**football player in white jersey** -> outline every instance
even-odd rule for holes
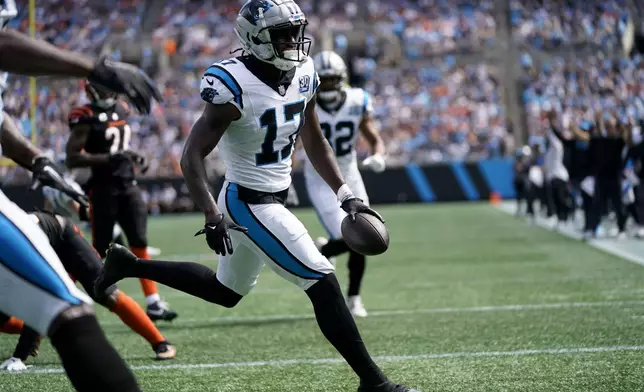
[[[368,204],[368,198],[358,165],[355,147],[360,132],[370,145],[373,154],[364,160],[362,166],[381,173],[385,168],[385,146],[377,131],[372,117],[373,107],[368,93],[361,88],[351,88],[347,86],[347,69],[342,57],[331,51],[324,51],[314,57],[315,68],[320,78],[320,85],[317,95],[317,114],[324,134],[335,154],[341,173],[356,196]],[[338,206],[335,194],[314,168],[309,159],[305,159],[304,174],[308,194],[319,219],[326,230],[330,238],[317,238],[316,243],[322,254],[334,264],[334,257],[349,251],[348,269],[349,273],[349,285],[347,293],[347,304],[352,314],[357,317],[366,317],[367,313],[360,296],[360,289],[366,265],[366,256],[350,250],[342,238],[341,224],[347,213]]]
[[[132,373],[106,338],[97,321],[91,306],[92,301],[73,284],[44,233],[27,214],[0,192],[0,312],[20,319],[41,335],[47,335],[60,357],[72,385],[79,391],[121,391],[136,392],[140,390]],[[2,110],[2,93],[6,86],[6,71],[31,76],[49,75],[67,77],[88,78],[116,92],[126,94],[141,111],[149,112],[151,100],[160,96],[150,79],[138,68],[118,63],[111,63],[102,59],[96,62],[86,56],[58,49],[42,40],[34,40],[24,35],[6,28],[10,19],[18,13],[14,0],[2,0],[0,4],[0,141],[4,155],[33,172],[34,179],[43,185],[56,187],[73,194],[53,167],[51,161],[23,137],[13,122]],[[10,364],[3,364],[9,369],[20,370]]]
[[[308,20],[293,0],[250,0],[245,3],[238,16],[235,31],[243,47],[244,55],[213,64],[206,72],[201,82],[201,98],[206,101],[203,113],[194,126],[187,140],[181,162],[186,183],[193,198],[205,213],[205,227],[197,234],[205,234],[208,245],[220,256],[217,273],[198,263],[155,261],[142,262],[124,247],[113,245],[107,255],[104,269],[95,286],[98,290],[128,276],[150,279],[225,307],[234,307],[255,285],[264,265],[304,290],[310,299],[321,331],[360,377],[360,391],[406,392],[410,388],[391,383],[370,357],[345,302],[332,265],[319,251],[303,225],[284,205],[291,179],[291,157],[298,134],[313,165],[333,190],[344,210],[354,217],[359,212],[380,216],[356,197],[343,179],[333,153],[322,133],[315,111],[318,77],[308,53],[311,41],[303,36]],[[217,146],[227,168],[226,179],[217,202],[210,192],[204,162],[205,157]]]

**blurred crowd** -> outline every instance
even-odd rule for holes
[[[389,30],[400,37],[405,46],[406,55],[411,58],[418,58],[446,52],[477,50],[492,42],[496,34],[496,22],[493,15],[494,0],[466,1],[442,0],[394,0],[392,1],[369,1],[368,17],[370,23],[374,24],[378,30]]]
[[[450,56],[418,66],[390,69],[379,68],[369,77],[365,87],[374,95],[375,115],[385,141],[390,165],[401,165],[411,161],[419,163],[434,163],[444,161],[497,157],[502,155],[508,134],[503,104],[498,81],[495,76],[495,70],[486,64],[457,65]],[[366,154],[365,148],[358,148],[359,153]]]
[[[624,28],[623,22],[627,15],[627,0],[590,0],[586,1],[578,0],[510,0],[510,19],[514,32],[515,39],[528,43],[539,48],[554,48],[565,44],[590,43],[605,47],[616,47],[619,43],[619,31]]]
[[[562,58],[556,58],[550,63],[544,64],[539,72],[527,68],[522,81],[524,89],[523,96],[526,110],[528,129],[531,136],[531,144],[542,143],[547,123],[547,112],[554,110],[562,121],[562,125],[566,130],[571,124],[579,125],[592,122],[596,112],[607,113],[624,123],[637,123],[644,118],[644,59],[638,55],[631,58],[611,59],[596,56],[567,63]]]
[[[349,68],[360,77],[351,79],[372,94],[378,123],[387,146],[389,165],[402,165],[411,161],[422,163],[504,156],[513,149],[511,129],[506,116],[498,70],[485,63],[458,64],[452,54],[481,51],[494,42],[497,34],[496,4],[494,0],[461,1],[441,0],[376,0],[367,2],[364,9],[359,0],[298,0],[299,4],[310,20],[306,35],[313,36],[315,48],[319,49],[323,32],[333,31],[333,45],[340,50],[350,47],[351,33],[360,19],[367,32],[364,53],[349,59]],[[117,60],[121,58],[119,44],[137,42],[142,24],[151,25],[149,46],[159,48],[167,58],[167,65],[153,74],[163,91],[165,102],[155,107],[151,116],[130,119],[134,136],[130,146],[148,156],[153,165],[146,175],[156,177],[175,177],[180,175],[179,158],[190,128],[201,112],[203,104],[197,92],[202,73],[211,63],[230,56],[240,46],[233,31],[236,14],[244,0],[167,0],[151,22],[144,17],[148,3],[144,0],[120,0],[109,3],[99,0],[52,0],[37,3],[37,35],[60,46],[87,53],[112,52]],[[616,62],[596,58],[571,64],[556,60],[535,72],[529,65],[523,78],[524,100],[528,114],[528,131],[539,138],[544,104],[552,105],[567,118],[577,118],[592,107],[614,105],[626,115],[639,115],[642,110],[639,97],[643,75],[639,58]],[[544,48],[582,41],[610,47],[618,44],[627,0],[568,0],[510,0],[510,20],[515,39]],[[67,115],[73,107],[87,101],[79,82],[42,80],[38,82],[36,127],[38,144],[51,155],[61,158],[68,135]],[[27,136],[30,129],[27,79],[13,76],[5,99],[7,111],[14,116]],[[382,60],[383,54],[376,42],[383,35],[393,36],[407,61],[392,64]],[[11,181],[22,181],[27,174],[20,170],[0,168],[0,176]],[[224,170],[216,150],[207,160],[212,175],[221,175]],[[28,26],[26,10],[22,10],[11,26],[26,31]],[[362,142],[358,148],[360,156],[369,153]]]

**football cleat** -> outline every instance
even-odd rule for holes
[[[156,355],[156,360],[167,360],[176,358],[177,351],[175,346],[171,345],[168,341],[163,341],[153,346],[153,349]]]
[[[327,238],[323,237],[318,237],[314,242],[315,245],[320,252],[322,248],[322,247],[328,243],[329,242]],[[332,257],[328,258],[328,260],[335,268],[336,265],[336,257]]]
[[[135,275],[133,272],[139,259],[129,250],[125,247],[118,244],[112,243],[108,249],[102,269],[94,284],[94,293],[102,293],[106,292],[106,289],[126,277]],[[100,298],[101,294],[96,296]]]
[[[19,372],[24,371],[31,367],[24,364],[21,359],[13,357],[9,359],[0,364],[0,370],[4,370],[10,372]]]
[[[347,305],[351,313],[354,317],[358,317],[363,318],[369,316],[364,306],[360,296],[350,296],[346,299]]]
[[[165,321],[171,321],[175,319],[178,315],[175,311],[170,310],[167,303],[163,301],[158,301],[154,303],[147,306],[146,313],[151,320],[154,321],[162,320]]]
[[[409,388],[403,385],[399,385],[388,382],[383,383],[377,386],[369,387],[365,387],[361,385],[358,389],[358,392],[421,392],[418,390]]]

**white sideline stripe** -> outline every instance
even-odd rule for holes
[[[588,308],[607,307],[621,307],[634,305],[639,306],[644,305],[644,300],[639,301],[612,301],[590,302],[573,302],[542,304],[522,304],[489,306],[463,307],[431,308],[374,311],[369,312],[369,317],[383,317],[401,315],[456,313],[492,312],[507,311],[525,311],[555,309]],[[181,319],[180,317],[172,324],[198,323],[196,322],[209,323],[253,322],[313,320],[316,317],[312,314],[292,314],[260,316],[227,316],[208,318],[191,318]],[[119,321],[112,322],[101,322],[101,326],[120,326],[125,325]]]
[[[644,266],[644,258],[636,253],[619,248],[617,243],[607,241],[611,240],[594,239],[585,242],[592,247],[630,262]],[[564,227],[557,231],[557,233],[573,239],[580,240],[582,235],[568,227]],[[501,211],[513,215],[514,213],[514,207],[509,203],[505,202],[495,207]],[[536,221],[536,225],[547,230],[552,232],[548,226],[546,220],[541,217],[537,217]]]
[[[381,356],[373,358],[378,362],[395,362],[416,360],[468,358],[513,357],[536,355],[562,355],[596,353],[613,352],[644,351],[644,346],[608,346],[604,347],[532,349],[509,351],[460,352],[391,356]],[[146,365],[132,366],[131,369],[135,371],[156,370],[169,370],[174,369],[178,370],[223,368],[238,367],[271,367],[301,365],[330,364],[337,364],[346,363],[342,358],[326,358],[324,359],[299,359],[241,362],[210,363],[188,364],[154,365]],[[18,373],[7,373],[10,374],[56,374],[63,373],[63,368],[38,368]]]

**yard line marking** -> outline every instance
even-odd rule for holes
[[[644,258],[638,254],[643,253],[624,249],[619,247],[620,244],[624,245],[624,243],[609,239],[592,239],[586,242],[586,243],[592,247],[614,256],[616,256],[630,262],[644,266]],[[580,240],[583,236],[573,229],[565,225],[556,232],[562,235],[573,239]],[[511,203],[505,202],[495,208],[501,211],[513,215],[515,211],[513,206]],[[535,221],[536,225],[547,230],[552,232],[547,223],[548,221],[540,216],[537,216]]]
[[[589,308],[606,307],[640,306],[644,305],[644,300],[638,301],[612,301],[590,302],[572,302],[556,303],[534,304],[519,304],[488,306],[465,307],[428,308],[374,311],[369,312],[370,317],[382,317],[402,315],[429,314],[456,313],[494,312],[513,311],[526,311],[556,309]],[[257,316],[227,316],[207,318],[189,318],[183,319],[179,318],[172,324],[203,323],[222,324],[239,322],[240,323],[290,321],[294,321],[315,320],[314,313],[308,314],[292,314]],[[119,321],[113,321],[111,322],[101,322],[101,326],[120,326],[125,325]]]
[[[534,349],[529,349],[510,351],[457,352],[390,356],[378,356],[373,359],[378,362],[394,362],[420,360],[427,360],[473,358],[508,357],[515,357],[537,355],[565,355],[586,354],[610,352],[629,352],[644,351],[644,346],[606,346],[604,347],[593,347]],[[339,358],[326,358],[324,359],[296,359],[261,361],[210,363],[158,365],[146,365],[132,366],[131,369],[135,371],[170,370],[209,369],[239,367],[272,367],[302,365],[333,364],[341,364],[346,362]],[[36,369],[15,373],[8,372],[2,374],[56,374],[63,373],[63,368],[34,368]]]

